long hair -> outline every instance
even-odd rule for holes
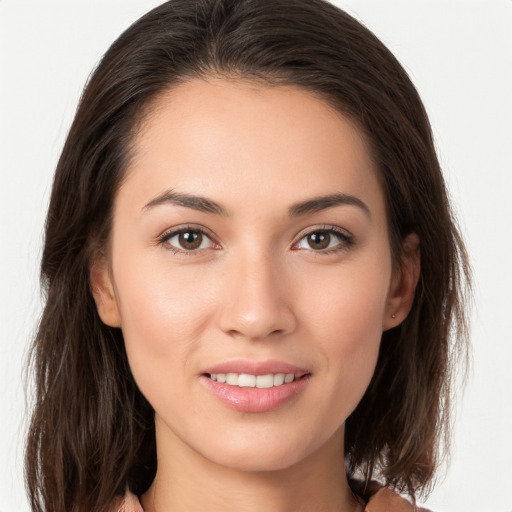
[[[412,496],[428,489],[439,461],[439,445],[449,428],[449,409],[454,362],[465,355],[466,316],[465,283],[470,283],[467,257],[453,217],[435,150],[428,118],[412,82],[392,54],[368,29],[344,12],[323,0],[170,0],[142,17],[113,43],[88,81],[57,166],[47,218],[41,276],[46,303],[31,352],[30,367],[34,373],[36,392],[26,451],[26,480],[33,511],[106,511],[111,500],[128,486],[137,495],[149,488],[156,471],[154,412],[136,386],[128,364],[121,331],[102,324],[90,291],[89,266],[92,255],[106,244],[111,230],[113,201],[130,158],[138,128],[159,94],[186,80],[215,76],[263,81],[271,86],[293,85],[315,93],[352,119],[367,136],[386,198],[391,247],[395,263],[399,261],[402,242],[411,231],[418,234],[421,246],[421,273],[412,309],[403,324],[383,334],[376,372],[361,402],[346,422],[346,458],[349,477],[360,475],[367,481],[374,476]]]

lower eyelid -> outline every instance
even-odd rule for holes
[[[205,230],[201,228],[192,226],[184,226],[169,230],[165,232],[156,239],[157,243],[162,245],[167,248],[176,252],[188,253],[189,254],[202,251],[207,249],[211,247],[196,249],[188,250],[169,243],[169,241],[180,234],[188,231],[191,232],[199,233],[208,240],[210,246],[215,247],[219,245],[212,236]]]

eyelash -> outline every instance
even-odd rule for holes
[[[215,246],[219,245],[208,231],[203,228],[196,226],[183,226],[165,232],[157,238],[157,243],[174,253],[187,256],[191,256],[205,249],[191,250],[181,249],[170,244],[169,240],[176,236],[186,233],[195,233],[200,234],[210,240],[211,243]]]
[[[314,234],[333,235],[339,239],[339,243],[332,248],[316,250],[312,248],[306,249],[319,255],[326,255],[344,251],[354,244],[354,237],[346,231],[333,226],[322,226],[308,231],[301,234],[299,240],[292,245],[292,250],[300,250],[297,246],[307,237]],[[165,232],[157,238],[157,243],[176,254],[190,256],[207,249],[192,249],[190,250],[177,248],[169,243],[169,240],[176,236],[189,232],[199,234],[209,239],[212,244],[218,248],[219,244],[214,239],[212,235],[205,229],[197,226],[185,226]]]
[[[295,247],[305,238],[314,234],[333,235],[340,241],[333,247],[324,249],[316,250],[312,248],[305,250],[309,250],[316,255],[323,256],[348,250],[355,242],[353,235],[343,229],[333,226],[321,226],[305,232],[301,234],[299,240],[292,246]],[[293,250],[299,250],[298,248]]]

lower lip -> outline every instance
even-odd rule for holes
[[[238,411],[252,413],[259,413],[272,411],[283,406],[295,398],[304,388],[309,380],[310,376],[304,376],[292,382],[270,388],[252,388],[233,386],[215,381],[204,375],[200,378],[209,391],[222,402],[226,405]]]

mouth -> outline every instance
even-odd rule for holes
[[[305,376],[307,374],[297,375],[293,373],[281,373],[258,375],[243,373],[213,373],[205,375],[215,382],[243,388],[252,388],[265,389],[282,386],[293,382]]]
[[[202,374],[202,381],[208,391],[223,403],[231,408],[241,412],[258,413],[270,412],[294,401],[308,386],[312,373],[293,365],[275,361],[258,362],[242,361],[234,361],[212,367]]]

